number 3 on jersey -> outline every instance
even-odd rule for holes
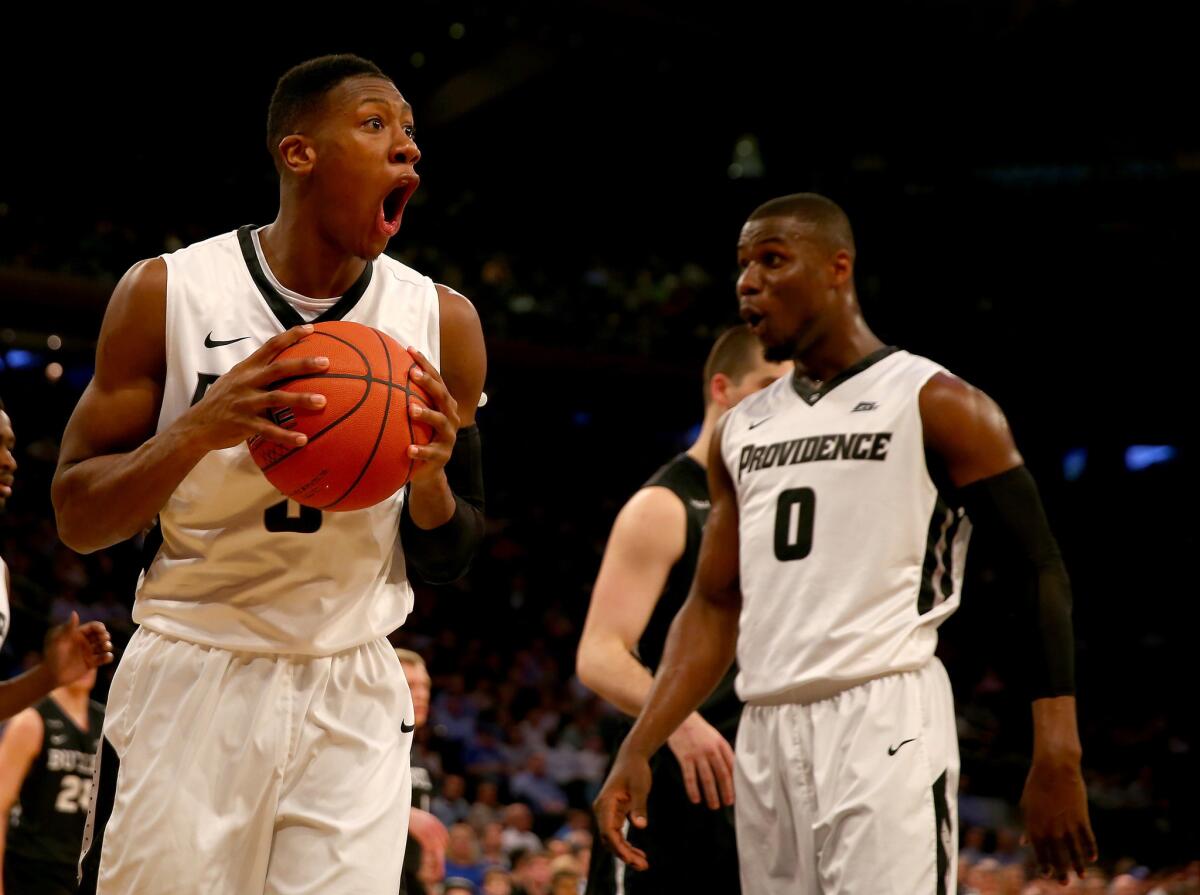
[[[777,559],[781,561],[799,560],[808,556],[812,548],[816,497],[813,489],[805,487],[784,490],[778,498],[775,526],[774,549]]]

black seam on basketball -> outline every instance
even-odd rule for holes
[[[367,372],[365,376],[354,374],[339,374],[315,373],[277,381],[268,386],[268,390],[274,390],[279,383],[322,377],[332,378],[360,379],[367,383],[363,396],[347,413],[307,438],[305,445],[293,448],[267,465],[261,468],[264,473],[291,457],[305,446],[318,439],[332,428],[337,426],[360,408],[370,393],[372,383],[370,362],[365,353],[355,344],[333,333],[323,330],[317,330],[320,334],[348,347],[357,354],[364,368]]]
[[[321,509],[331,509],[344,500],[356,487],[369,468],[377,452],[385,431],[390,409],[391,397],[390,389],[385,396],[384,411],[375,442],[355,479],[339,497],[330,503],[323,505]],[[388,376],[387,382],[390,382],[392,370],[390,352],[381,334],[375,331],[387,360]],[[373,382],[368,388],[368,393],[373,385]]]
[[[413,373],[414,362],[409,367],[406,373],[405,401],[406,415],[406,420],[409,433],[409,442],[410,446],[415,444],[415,433],[412,420],[411,405],[413,394],[408,385]],[[410,481],[415,465],[415,459],[410,455],[408,456],[409,468],[406,477],[406,481]]]
[[[343,422],[357,411],[366,400],[370,393],[371,381],[367,378],[363,395],[356,404],[340,417],[307,438],[306,444],[290,449],[287,453],[269,463],[261,468],[264,473],[293,456],[307,445],[312,443]]]

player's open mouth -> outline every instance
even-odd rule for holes
[[[758,311],[748,306],[744,306],[740,312],[740,316],[757,335],[760,331],[760,325],[765,321],[765,315]]]
[[[417,187],[418,182],[415,178],[410,180],[406,179],[390,191],[381,202],[378,214],[378,222],[381,232],[389,238],[393,236],[398,232],[405,207],[409,199]]]

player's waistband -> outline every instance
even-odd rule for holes
[[[885,672],[843,679],[824,679],[803,683],[761,696],[751,696],[744,699],[746,706],[806,705],[831,699],[845,692],[873,681],[921,671],[931,662],[937,661],[935,656],[921,664],[909,668],[891,669]]]

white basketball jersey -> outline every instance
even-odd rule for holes
[[[958,605],[971,524],[960,508],[946,505],[927,469],[918,398],[923,384],[943,369],[929,360],[895,349],[881,349],[815,391],[790,375],[743,401],[727,414],[721,452],[736,488],[739,514],[741,609],[738,645],[738,695],[747,702],[812,701],[885,674],[918,669],[934,655],[938,626]]]
[[[158,525],[147,537],[147,556],[153,556],[139,583],[133,614],[134,621],[167,636],[236,651],[328,655],[386,635],[403,623],[413,602],[397,531],[405,489],[378,505],[359,511],[325,513],[290,502],[267,481],[244,444],[207,454],[183,480],[160,512]],[[276,334],[304,321],[273,285],[255,250],[252,228],[246,227],[167,254],[166,339],[167,373],[157,429],[161,433],[202,396],[210,384]],[[420,351],[440,367],[439,299],[433,281],[385,255],[370,263],[348,293],[316,320],[340,319],[369,325]]]

